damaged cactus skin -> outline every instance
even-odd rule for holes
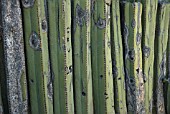
[[[8,102],[8,111],[4,108],[4,113],[17,114],[27,114],[28,112],[28,104],[27,85],[26,79],[25,60],[24,53],[23,34],[22,24],[21,13],[20,4],[19,0],[12,0],[14,1],[8,0],[2,0],[0,1],[1,9],[1,16],[3,17],[1,21],[2,21],[2,36],[4,53],[5,73],[6,76],[2,76],[5,74],[2,74],[1,81],[4,81],[0,84],[4,84],[2,90],[6,89],[6,91],[2,91],[6,94],[7,92],[7,98],[5,102]],[[6,105],[7,104],[5,103],[4,107]]]
[[[163,94],[163,79],[165,78],[166,72],[166,64],[167,62],[166,57],[167,53],[166,55],[168,39],[169,16],[170,17],[169,11],[170,13],[170,4],[168,3],[163,2],[159,2],[158,7],[157,17],[157,21],[155,45],[155,57],[158,57],[155,60],[155,66],[156,66],[154,70],[154,86],[153,91],[154,89],[154,94],[156,95],[153,100],[154,100],[153,109],[153,113],[165,113],[164,95]]]
[[[146,80],[144,80],[145,82],[145,113],[150,114],[152,114],[152,110],[153,96],[153,83],[154,61],[154,45],[155,35],[156,21],[157,7],[158,1],[156,0],[144,0],[142,1],[143,5],[143,12],[142,23],[143,27],[142,47],[143,61],[143,73],[145,76]]]
[[[114,91],[115,103],[115,111],[116,113],[125,114],[127,113],[126,100],[126,96],[125,79],[124,67],[123,58],[123,46],[122,41],[121,28],[120,15],[120,11],[119,0],[118,1],[114,0],[112,0],[112,18],[111,28],[112,26],[111,32],[112,40],[111,38],[112,44],[112,62],[113,68],[114,86]]]
[[[72,42],[71,35],[71,2],[68,0],[48,0],[47,3],[48,8],[49,34],[49,45],[50,51],[51,69],[53,77],[54,93],[53,98],[54,96],[54,114],[74,114],[74,110],[73,83],[73,72],[72,53],[72,49],[71,40]]]
[[[99,114],[105,114],[103,113],[113,114],[115,113],[114,106],[114,98],[113,81],[112,68],[111,51],[111,47],[110,28],[110,17],[111,19],[110,12],[111,0],[104,0],[106,1],[101,0],[97,1],[93,0],[91,2],[91,16],[92,14],[91,21],[91,31],[92,55],[92,70],[93,88],[93,92],[94,98],[93,96],[94,102],[94,113]]]
[[[91,35],[91,26],[90,22],[91,22],[90,18],[91,10],[91,4],[90,0],[75,0],[72,2],[74,5],[73,12],[74,10],[73,17],[73,29],[72,33],[73,43],[73,50],[74,72],[74,80],[75,98],[75,112],[78,114],[93,114],[93,103],[92,84],[92,79],[91,60]]]
[[[9,113],[8,111],[8,107],[7,103],[5,99],[7,99],[7,95],[4,93],[8,93],[5,91],[7,90],[5,85],[6,85],[5,74],[5,67],[3,59],[4,61],[4,52],[3,47],[2,32],[2,17],[1,12],[2,14],[1,10],[2,11],[0,7],[0,114]],[[0,3],[1,5],[1,0]]]
[[[51,96],[51,92],[49,96],[49,91],[52,89],[50,84],[50,86],[49,87],[50,78],[51,76],[49,66],[49,61],[47,33],[44,29],[44,20],[46,20],[45,7],[44,9],[45,4],[44,1],[40,0],[36,0],[33,6],[28,8],[22,7],[23,9],[24,29],[25,30],[24,35],[26,48],[27,68],[29,87],[30,95],[31,113],[36,114],[40,113],[45,114],[45,113],[49,114],[53,113],[53,101]]]
[[[169,100],[170,92],[170,21],[169,23],[169,28],[168,35],[168,39],[167,52],[167,73],[166,71],[167,75],[167,78],[166,76],[168,83],[167,82],[167,86],[166,90],[167,88],[166,95],[166,100],[165,101],[167,102],[165,102],[167,106],[166,105],[167,113],[170,113],[170,107],[169,109],[170,105],[170,98]]]
[[[122,3],[123,11],[123,19],[122,24],[124,29],[123,32],[125,55],[125,69],[126,79],[127,99],[127,104],[128,112],[129,114],[138,113],[143,114],[145,113],[144,106],[144,86],[142,70],[142,60],[141,41],[142,27],[141,22],[142,4],[138,2],[134,2],[132,3],[128,2],[124,2]]]

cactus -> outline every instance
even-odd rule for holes
[[[1,63],[0,68],[0,75],[1,73],[0,82],[0,113],[3,114],[4,113],[4,109],[2,108],[4,107],[3,104],[2,98],[3,98],[2,90],[3,86],[1,86],[5,83],[3,83],[3,79],[5,76],[4,67],[3,63],[4,65],[3,60],[3,48],[2,44],[3,46],[2,42],[2,38],[0,35],[0,65]],[[1,30],[0,33],[1,35]]]
[[[112,41],[112,54],[113,72],[114,82],[115,100],[115,109],[116,113],[125,114],[127,113],[126,100],[125,80],[124,66],[123,59],[123,48],[121,32],[120,15],[120,13],[119,2],[112,0],[112,21],[111,26],[113,29],[111,31],[111,36],[113,37],[111,41]]]
[[[91,8],[92,15],[91,20],[91,30],[92,54],[92,70],[93,86],[93,90],[94,108],[94,113],[98,114],[102,114],[106,113],[110,114],[114,114],[115,112],[113,106],[114,108],[114,101],[113,84],[112,69],[111,50],[110,30],[110,9],[111,1],[109,0],[104,1],[100,0],[101,1],[95,1],[93,0],[91,4],[92,5]]]
[[[123,31],[125,54],[125,67],[126,79],[127,97],[127,101],[128,113],[144,113],[144,85],[142,71],[142,56],[141,47],[142,27],[141,22],[142,4],[138,2],[129,3],[131,2],[123,2],[123,19],[124,19],[122,23],[124,29]]]
[[[155,66],[156,66],[154,70],[154,88],[156,97],[154,97],[154,104],[153,111],[159,113],[165,113],[164,99],[163,96],[163,82],[161,82],[165,79],[166,67],[166,54],[168,38],[168,34],[169,18],[169,4],[164,2],[160,2],[158,6],[157,22],[156,35],[155,45],[158,45],[155,48],[155,55],[157,58],[155,60]]]
[[[143,2],[142,0],[143,6],[143,14],[142,21],[143,29],[142,40],[142,44],[143,64],[143,71],[145,86],[145,113],[150,114],[152,113],[152,109],[153,95],[153,82],[154,60],[154,45],[155,35],[156,19],[157,7],[158,1],[156,0],[155,1],[151,0],[144,0]]]
[[[90,32],[91,28],[90,23],[90,16],[91,12],[90,9],[91,5],[90,4],[90,0],[76,0],[72,3],[74,4],[73,12],[74,10],[73,17],[73,27],[72,31],[73,35],[73,52],[74,58],[73,56],[74,64],[74,80],[75,98],[75,112],[78,114],[93,114],[93,110],[92,83],[91,61],[91,47]]]
[[[48,2],[47,0],[48,9],[48,13],[49,19],[48,17],[49,25],[49,45],[50,51],[51,67],[53,78],[54,78],[53,82],[54,88],[53,87],[54,94],[54,114],[68,114],[66,113],[72,114],[74,113],[74,109],[73,92],[73,73],[72,56],[71,37],[71,4],[69,0],[65,1],[59,0],[49,0]],[[62,97],[65,96],[65,98]]]
[[[50,114],[53,113],[52,93],[51,91],[52,87],[48,84],[52,84],[50,76],[49,63],[48,47],[47,36],[47,24],[45,10],[44,6],[44,1],[39,0],[33,1],[35,0],[32,0],[28,2],[22,0],[24,19],[24,32],[26,48],[27,68],[29,86],[30,96],[31,113],[35,114],[42,113],[42,114],[46,113]]]
[[[2,23],[2,36],[4,53],[5,69],[5,77],[2,75],[4,87],[5,85],[6,91],[5,95],[7,95],[7,101],[3,100],[8,103],[8,112],[12,114],[19,114],[28,113],[28,105],[27,88],[26,83],[27,85],[26,78],[25,63],[24,52],[23,37],[23,33],[21,17],[21,13],[20,4],[19,0],[12,0],[14,1],[8,0],[4,0],[0,2],[1,4],[1,17],[4,17],[1,19]]]
[[[4,110],[5,112],[4,108],[5,108],[2,100],[3,98],[3,94],[2,93],[4,85],[3,87],[2,85],[4,84],[5,86],[4,81],[3,79],[5,78],[5,72],[4,68],[5,70],[3,59],[4,61],[4,53],[3,48],[2,33],[2,28],[0,28],[0,76],[1,74],[0,79],[0,113],[3,114],[4,114]],[[2,22],[1,11],[1,7],[0,9],[0,27],[2,26]],[[1,5],[1,0],[0,3]],[[8,113],[7,111],[6,113]]]
[[[166,77],[168,82],[168,84],[166,89],[167,89],[167,92],[166,92],[166,99],[168,99],[166,100],[166,104],[167,106],[166,105],[167,113],[169,114],[170,113],[170,108],[169,108],[170,107],[170,99],[169,99],[169,96],[170,96],[170,85],[169,85],[170,84],[170,27],[169,27],[169,31],[168,31],[168,46],[167,46],[167,77]],[[170,22],[169,22],[169,26],[170,26]],[[170,21],[170,20],[169,20]]]
[[[141,114],[170,113],[170,57],[170,7],[169,0],[19,0],[0,0],[0,92],[0,114],[92,114]],[[120,1],[122,6],[120,7]]]

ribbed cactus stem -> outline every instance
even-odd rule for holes
[[[120,10],[119,1],[113,0],[112,1],[112,20],[111,27],[112,27],[111,31],[111,35],[112,39],[111,38],[112,54],[112,58],[113,70],[114,84],[114,88],[115,94],[114,92],[115,102],[115,112],[118,113],[125,114],[127,113],[126,102],[125,78],[123,58],[123,48],[121,32],[120,15]]]
[[[73,42],[74,68],[74,79],[75,85],[74,83],[75,95],[75,105],[76,113],[81,114],[93,114],[93,106],[92,81],[91,62],[91,43],[90,32],[91,28],[90,23],[90,18],[91,10],[90,12],[91,5],[90,0],[76,0],[72,3],[74,4],[73,25],[73,32],[72,30],[73,36]]]
[[[48,9],[47,13],[48,11],[49,31],[49,44],[50,52],[51,68],[52,76],[54,80],[53,82],[54,88],[53,87],[54,95],[54,114],[65,114],[69,113],[70,114],[74,114],[74,110],[73,91],[73,67],[72,58],[71,31],[71,2],[68,0],[64,1],[62,0],[56,1],[58,0],[49,0],[51,1],[47,1]]]
[[[114,103],[114,96],[113,79],[112,66],[111,49],[111,2],[113,1],[109,0],[105,0],[105,10],[104,8],[105,13],[104,16],[105,14],[106,25],[104,37],[104,46],[105,50],[104,55],[105,53],[104,57],[105,61],[105,97],[107,98],[105,102],[106,102],[106,113],[109,114],[115,114]]]
[[[153,113],[165,113],[164,99],[163,94],[163,80],[165,79],[166,71],[166,65],[167,59],[166,61],[167,51],[168,35],[169,19],[170,15],[169,13],[170,9],[170,4],[162,2],[158,4],[157,21],[156,35],[155,44],[155,57],[156,57],[155,61],[154,78],[154,95],[155,93],[154,102]]]
[[[66,107],[67,113],[72,114],[74,114],[74,108],[73,91],[73,67],[72,56],[72,52],[71,35],[71,2],[70,0],[67,0],[63,1],[63,8],[64,12],[63,16],[64,20],[64,42],[65,54],[64,58],[65,56],[65,91],[66,103]]]
[[[86,0],[86,11],[88,12],[87,15],[87,21],[86,25],[87,23],[86,27],[87,25],[86,32],[86,42],[87,42],[86,46],[87,56],[86,54],[87,58],[86,56],[87,60],[86,65],[87,72],[86,76],[87,74],[86,78],[87,84],[87,113],[85,114],[92,114],[94,113],[93,100],[93,91],[92,87],[93,89],[92,82],[92,72],[91,57],[91,0]]]
[[[111,53],[111,49],[110,32],[110,8],[111,2],[110,0],[102,1],[104,0],[101,0],[97,1],[91,1],[91,15],[92,13],[91,22],[91,31],[92,51],[92,65],[93,89],[94,109],[94,113],[99,114],[110,113],[114,114],[114,110],[113,87],[112,67]]]
[[[47,114],[52,114],[53,112],[53,94],[52,92],[53,90],[51,77],[50,68],[49,54],[48,45],[48,41],[47,32],[48,30],[47,25],[48,27],[47,22],[47,17],[46,17],[47,15],[45,10],[46,6],[45,0],[37,0],[38,8],[38,15],[39,27],[39,31],[41,42],[42,60],[41,58],[42,62],[42,66],[43,78],[42,76],[43,80],[43,86],[44,94],[43,92],[45,99],[45,106],[46,110],[45,108]]]
[[[26,56],[27,70],[29,86],[30,104],[31,108],[30,113],[37,114],[41,113],[42,114],[46,113],[46,103],[45,98],[44,83],[43,66],[44,64],[42,58],[42,48],[41,43],[40,32],[39,32],[41,28],[39,21],[38,6],[39,8],[38,2],[37,0],[35,1],[30,0],[29,2],[22,2],[24,26],[24,38],[26,50]],[[46,65],[48,66],[49,64],[47,63]],[[46,37],[44,40],[47,39]],[[44,71],[46,69],[45,67]]]
[[[48,18],[49,26],[48,24],[49,35],[48,33],[49,41],[49,50],[51,66],[51,72],[53,80],[53,106],[54,112],[52,113],[57,114],[61,113],[65,114],[64,113],[65,110],[66,112],[65,103],[65,98],[63,98],[64,94],[64,76],[64,72],[61,72],[61,69],[64,69],[64,49],[61,47],[59,46],[62,46],[60,41],[62,40],[60,36],[59,37],[60,31],[59,33],[60,28],[59,17],[59,2],[55,0],[49,0],[47,1],[48,11]],[[60,106],[64,107],[61,110]],[[61,87],[63,90],[63,91],[60,91]],[[60,94],[63,97],[61,98],[60,99]],[[61,30],[64,31],[64,30],[65,29]],[[60,63],[61,61],[62,63],[62,64]],[[60,53],[63,52],[62,54]],[[62,111],[63,109],[64,111]]]
[[[166,96],[166,99],[167,99],[166,104],[167,105],[166,108],[167,108],[167,113],[170,113],[170,108],[169,107],[170,107],[170,99],[169,99],[170,98],[170,22],[169,22],[169,29],[168,29],[169,31],[168,31],[168,45],[167,45],[167,82],[168,82],[168,87],[166,88],[167,89],[167,93],[166,92],[167,96]],[[169,20],[170,21],[170,20]]]
[[[3,62],[4,58],[3,43],[2,37],[3,39],[2,34],[2,28],[0,28],[0,74],[1,75],[0,78],[0,113],[4,114],[5,113],[4,110],[5,112],[4,108],[6,107],[6,110],[9,110],[7,109],[8,107],[9,106],[5,105],[6,100],[5,103],[4,100],[2,100],[3,98],[6,99],[2,96],[6,96],[7,95],[3,95],[2,92],[5,93],[5,91],[6,87],[4,90],[5,85],[4,87],[5,83],[4,85],[5,77],[5,69],[4,60]],[[0,27],[2,26],[2,17],[1,12],[2,14],[1,10],[2,11],[0,7]],[[1,5],[1,0],[0,3]],[[4,103],[3,105],[3,101]],[[7,111],[6,113],[8,113]]]
[[[142,31],[141,18],[142,8],[142,4],[138,2],[128,3],[130,2],[124,2],[123,5],[124,6],[123,10],[124,18],[123,16],[124,21],[123,22],[124,32],[124,36],[125,56],[125,67],[126,79],[127,97],[127,101],[128,113],[144,113],[143,106],[144,108],[144,85],[142,71],[142,60],[141,43]]]
[[[157,7],[158,1],[156,0],[155,1],[151,0],[144,0],[142,1],[143,5],[143,11],[142,26],[143,24],[142,44],[143,64],[143,71],[145,86],[145,112],[148,114],[152,114],[152,110],[153,96],[153,83],[154,61],[154,47],[155,33],[156,21]]]

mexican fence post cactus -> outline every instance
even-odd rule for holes
[[[152,113],[153,94],[153,83],[154,61],[154,49],[155,33],[156,21],[157,7],[158,1],[156,0],[155,1],[151,0],[145,0],[140,2],[144,3],[143,4],[142,25],[143,25],[142,44],[143,64],[143,71],[145,86],[145,113],[150,114]]]
[[[126,79],[127,97],[127,101],[128,113],[145,113],[144,108],[144,85],[142,71],[142,54],[141,47],[142,27],[141,22],[142,4],[138,2],[129,3],[131,2],[124,2],[122,3],[123,7],[122,11],[123,13],[123,19],[122,23],[123,27],[123,32],[125,55],[125,67]]]
[[[27,70],[29,86],[30,97],[31,113],[36,113],[34,114],[43,113],[48,113],[48,114],[53,112],[53,104],[52,95],[53,93],[51,92],[52,87],[51,82],[52,84],[51,78],[49,58],[48,49],[47,28],[47,18],[45,12],[44,1],[39,0],[33,1],[35,0],[29,0],[31,1],[27,2],[22,1],[23,10],[24,14],[23,16],[24,22],[24,34],[26,49],[27,66]]]
[[[112,56],[113,73],[114,81],[114,86],[115,108],[115,112],[118,113],[126,114],[127,113],[126,100],[126,96],[125,79],[124,67],[123,54],[123,47],[122,40],[121,29],[120,14],[119,1],[113,0],[112,1],[112,10],[111,8],[112,13],[111,13],[112,15],[111,20],[112,18],[111,29],[111,36]]]
[[[73,69],[72,58],[71,31],[71,2],[68,0],[65,1],[61,0],[49,0],[48,2],[47,0],[48,10],[49,32],[49,43],[50,53],[52,76],[54,80],[53,82],[54,88],[53,88],[54,93],[53,98],[54,96],[54,114],[65,114],[69,113],[70,114],[74,114],[73,87]]]
[[[110,26],[110,20],[111,16],[110,13],[110,9],[111,1],[109,0],[104,0],[106,1],[101,0],[97,1],[92,0],[91,3],[91,33],[92,53],[92,71],[93,85],[94,113],[101,114],[107,113],[110,114],[114,114],[115,112],[113,106],[114,108],[114,98],[113,85],[112,68],[111,51]]]
[[[74,68],[74,75],[75,103],[75,112],[79,114],[93,114],[93,103],[92,84],[92,79],[91,60],[91,35],[91,22],[90,18],[91,16],[91,4],[90,0],[74,0],[73,3],[73,17],[72,15],[73,21],[73,27],[72,31],[73,41],[73,52]]]
[[[156,57],[155,61],[154,78],[154,87],[153,89],[155,94],[153,108],[153,113],[165,113],[164,99],[163,94],[163,80],[165,79],[166,71],[166,61],[167,52],[166,54],[167,48],[168,36],[169,18],[170,14],[169,13],[169,4],[164,2],[159,2],[158,7],[157,17],[157,21],[155,45],[155,57]]]

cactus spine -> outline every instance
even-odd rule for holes
[[[142,68],[141,41],[142,33],[141,18],[142,8],[142,4],[138,2],[128,3],[130,2],[124,2],[123,4],[124,8],[123,10],[124,16],[124,20],[123,24],[124,30],[124,37],[125,55],[125,68],[126,78],[127,96],[127,101],[128,113],[144,113],[143,106],[144,108],[144,85],[142,72]]]
[[[114,82],[115,100],[115,109],[116,113],[126,114],[127,112],[126,104],[126,100],[125,79],[124,67],[123,58],[123,48],[121,32],[120,15],[119,1],[113,0],[112,1],[112,21],[111,26],[113,29],[111,31],[112,41],[112,54],[113,72]]]
[[[153,89],[155,93],[154,102],[153,113],[165,113],[164,99],[163,96],[163,82],[161,82],[165,79],[166,67],[166,54],[167,48],[168,36],[169,18],[170,14],[169,13],[169,8],[170,8],[169,4],[164,2],[160,2],[158,5],[157,23],[157,27],[155,43],[155,57],[158,57],[155,60],[155,66],[156,66],[154,70],[154,87]]]

